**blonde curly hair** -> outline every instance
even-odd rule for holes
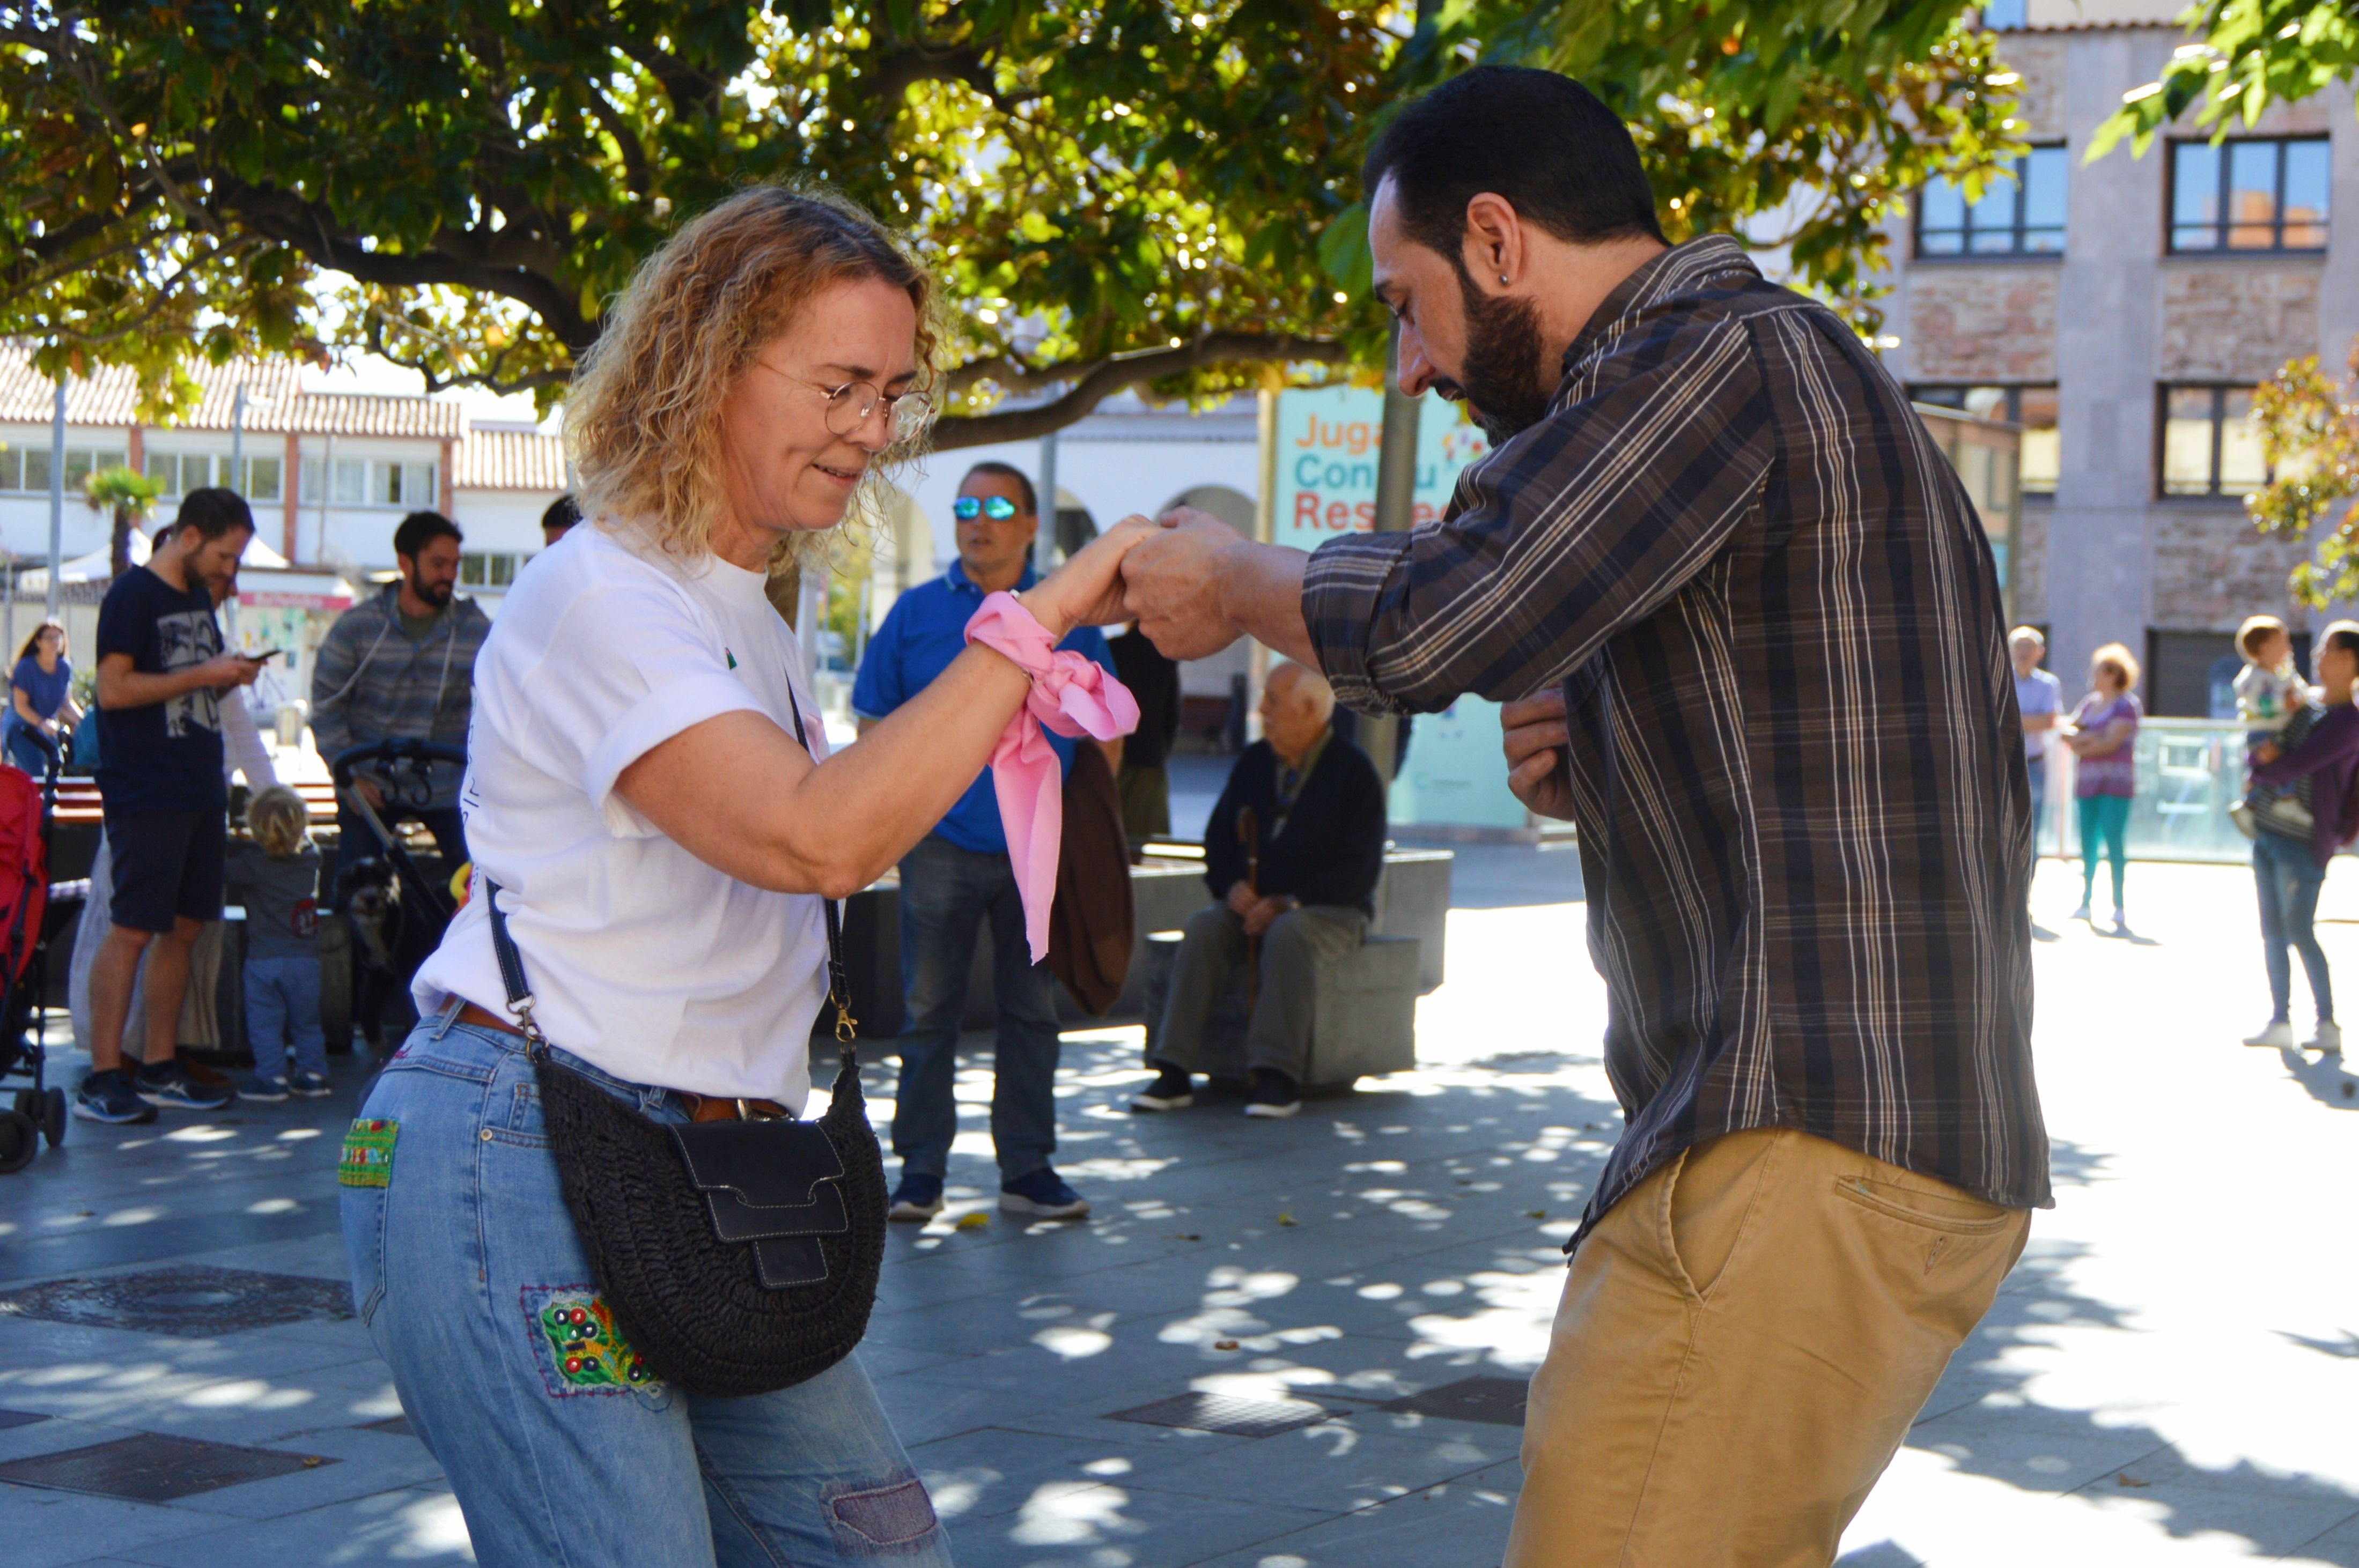
[[[628,523],[647,529],[658,547],[682,560],[702,557],[725,507],[720,435],[722,404],[761,351],[820,293],[837,283],[875,277],[907,291],[917,309],[920,391],[930,384],[937,341],[934,281],[898,236],[854,202],[824,186],[759,185],[742,190],[692,220],[646,261],[607,314],[602,333],[575,370],[566,406],[563,438],[576,470],[582,515],[610,528]],[[868,469],[844,515],[856,519],[873,509],[875,490],[914,449],[888,449]],[[821,562],[845,526],[793,536],[774,556],[773,565]]]
[[[246,826],[266,854],[275,858],[284,858],[297,854],[309,834],[310,816],[307,805],[293,789],[275,784],[253,795],[246,807]]]

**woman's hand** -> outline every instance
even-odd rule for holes
[[[1108,529],[1036,586],[1021,594],[1022,602],[1057,641],[1075,627],[1110,623],[1125,619],[1120,568],[1124,557],[1144,538],[1156,532],[1156,524],[1136,514]]]

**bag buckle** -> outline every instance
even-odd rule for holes
[[[531,993],[526,992],[510,1000],[507,1005],[508,1011],[515,1019],[518,1029],[531,1045],[545,1053],[549,1044],[533,1017],[536,1000]]]

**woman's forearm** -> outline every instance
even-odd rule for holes
[[[13,711],[22,723],[37,729],[42,728],[46,722],[31,705],[27,694],[22,688],[11,686],[11,696]]]
[[[971,786],[1028,690],[1028,678],[1009,660],[986,649],[969,647],[919,695],[871,727],[855,743],[815,768],[797,741],[764,715],[740,710],[703,721],[650,750],[618,776],[614,792],[690,853],[740,881],[772,891],[847,896],[877,878],[929,831]]]

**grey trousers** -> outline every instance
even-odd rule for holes
[[[1248,1069],[1275,1069],[1299,1083],[1305,1081],[1310,1049],[1315,981],[1320,964],[1360,947],[1370,919],[1358,908],[1306,905],[1278,916],[1262,936],[1256,996],[1247,1033],[1246,1055]],[[1164,1016],[1156,1039],[1157,1064],[1195,1071],[1201,1054],[1207,1016],[1249,953],[1242,918],[1223,903],[1203,909],[1190,920],[1174,963]]]

